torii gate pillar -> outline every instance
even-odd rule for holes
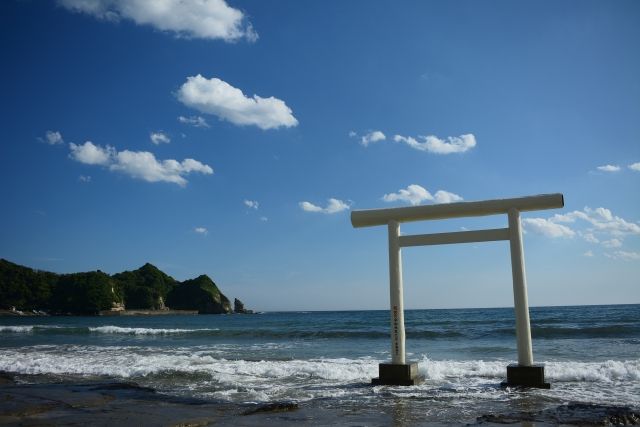
[[[424,379],[419,375],[417,363],[406,363],[405,348],[405,338],[403,292],[401,250],[399,241],[400,233],[400,226],[398,221],[392,220],[388,222],[389,258],[390,292],[391,336],[391,363],[384,363],[379,365],[379,377],[372,379],[372,385],[417,385]]]
[[[507,366],[507,381],[502,386],[549,388],[550,384],[545,382],[543,365],[533,363],[530,323],[520,217],[520,211],[529,211],[564,207],[564,199],[561,193],[508,199],[453,203],[448,204],[362,211],[354,211],[350,214],[353,227],[388,225],[389,253],[391,333],[391,363],[383,363],[379,365],[379,377],[372,380],[373,385],[414,385],[420,383],[423,379],[418,373],[417,363],[406,363],[401,248],[407,246],[413,246],[509,240],[512,269],[518,363]],[[508,214],[508,228],[406,236],[400,236],[400,222],[489,215]]]

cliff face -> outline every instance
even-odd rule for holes
[[[149,263],[136,270],[109,275],[100,271],[83,273],[61,274],[38,271],[0,259],[0,309],[9,309],[13,307],[19,310],[45,310],[54,313],[95,314],[102,310],[108,310],[114,307],[132,309],[162,310],[166,307],[173,309],[196,310],[204,314],[232,313],[232,308],[228,299],[208,276],[204,275],[181,283]]]
[[[173,288],[168,294],[166,303],[171,309],[198,310],[200,314],[224,314],[232,312],[230,303],[227,297],[221,293],[215,283],[207,275],[202,275],[197,278],[185,281]]]

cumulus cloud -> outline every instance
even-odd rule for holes
[[[621,170],[620,166],[607,164],[607,165],[598,166],[597,168],[599,171],[606,172],[617,172]]]
[[[405,189],[401,189],[397,192],[383,195],[382,200],[386,202],[393,202],[400,201],[408,203],[412,205],[417,205],[425,201],[432,201],[438,204],[455,202],[464,200],[463,198],[457,194],[442,190],[436,192],[434,197],[428,190],[421,186],[416,184],[411,184]]]
[[[112,158],[115,154],[115,149],[108,145],[104,148],[98,145],[93,144],[91,141],[87,141],[83,144],[77,145],[73,143],[68,144],[71,150],[70,157],[75,160],[82,163],[92,165],[101,165],[106,166],[112,162]]]
[[[261,216],[259,219],[261,220],[259,221],[266,222],[268,221],[268,218],[265,216]]]
[[[171,142],[171,141],[170,137],[166,134],[162,132],[158,131],[159,132],[151,132],[149,137],[150,137],[151,142],[156,145],[162,144],[163,143],[167,144]]]
[[[367,147],[370,143],[374,143],[376,142],[383,141],[387,138],[386,137],[384,133],[378,130],[374,131],[372,131],[364,135],[360,138],[360,142],[363,146]],[[353,136],[357,136],[355,134],[355,132]]]
[[[183,176],[192,173],[213,174],[213,168],[193,159],[186,159],[181,162],[171,159],[160,161],[156,159],[153,153],[142,151],[137,152],[126,150],[118,152],[111,146],[102,147],[88,141],[81,145],[69,144],[71,152],[69,157],[84,164],[106,166],[109,170],[120,172],[135,178],[141,179],[148,182],[169,182],[184,186],[188,182]]]
[[[594,253],[590,250],[589,250],[585,252],[584,251],[583,256],[588,257],[593,257],[594,255]]]
[[[316,212],[328,214],[332,214],[347,210],[351,207],[349,204],[341,200],[333,198],[329,198],[328,202],[326,207],[322,207],[314,204],[307,201],[300,202],[299,205],[301,209],[307,212]]]
[[[614,215],[609,209],[602,207],[593,209],[586,206],[582,211],[574,211],[560,215],[556,214],[550,220],[554,222],[560,222],[571,223],[577,220],[584,220],[592,226],[586,231],[591,234],[596,233],[607,233],[618,237],[627,234],[640,234],[640,225],[633,222],[629,222],[622,218]]]
[[[61,133],[58,131],[54,131],[48,130],[45,134],[44,138],[39,137],[38,139],[41,141],[46,143],[52,145],[62,144],[64,142]]]
[[[521,220],[525,230],[529,231],[549,237],[554,238],[567,237],[571,238],[576,234],[572,229],[564,225],[556,223],[546,219],[540,218],[525,218]]]
[[[206,235],[208,234],[208,230],[204,227],[196,227],[194,228],[194,232],[195,232],[202,235]]]
[[[256,211],[259,207],[259,202],[257,201],[248,200],[244,200],[244,204],[248,207],[252,209],[256,209]]]
[[[207,121],[203,117],[199,116],[191,116],[187,117],[183,116],[179,116],[178,119],[179,122],[185,124],[190,125],[194,127],[201,128],[209,128],[210,126]]]
[[[80,175],[78,179],[81,182],[87,183],[91,182],[91,176]]]
[[[585,207],[582,211],[577,210],[564,214],[556,214],[548,219],[536,218],[522,220],[527,229],[551,237],[572,237],[574,233],[580,235],[587,243],[599,244],[609,249],[622,248],[625,236],[632,235],[640,235],[640,225],[626,220],[613,214],[609,209],[603,207],[593,208]],[[633,253],[619,250],[613,253],[605,253],[604,255],[613,259],[617,258],[632,259]],[[576,227],[583,228],[575,231],[563,225],[569,223]],[[628,255],[620,255],[622,253]]]
[[[417,205],[424,201],[429,200],[433,200],[434,198],[425,188],[419,185],[415,184],[411,184],[405,189],[401,189],[395,193],[390,193],[383,195],[382,200],[386,202],[391,202],[400,201],[409,203],[412,205]]]
[[[255,95],[248,97],[239,89],[215,77],[208,79],[199,74],[188,77],[186,82],[181,86],[177,93],[178,100],[187,106],[206,114],[211,114],[237,125],[255,125],[262,129],[276,129],[280,127],[292,127],[297,126],[298,122],[285,102],[274,97],[265,98]]]
[[[97,18],[109,21],[131,20],[139,25],[148,25],[158,30],[172,33],[179,37],[189,38],[220,39],[229,42],[234,42],[244,38],[251,42],[257,40],[258,36],[242,12],[229,6],[224,0],[164,0],[160,1],[138,0],[59,0],[59,4],[71,11],[88,14]]]
[[[640,171],[640,162],[638,162],[628,165],[628,168],[631,170],[636,171]]]
[[[442,190],[440,190],[435,193],[434,199],[436,204],[450,203],[462,201],[463,199],[462,197],[456,194]]]
[[[458,137],[448,137],[445,139],[441,139],[433,135],[416,137],[422,140],[422,143],[415,138],[398,135],[394,135],[394,141],[404,143],[413,148],[420,151],[425,151],[437,154],[463,153],[471,149],[476,146],[476,140],[474,134],[465,134]]]

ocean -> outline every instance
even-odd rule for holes
[[[516,360],[513,308],[418,310],[405,311],[407,360],[418,362],[426,383],[410,387],[371,387],[370,380],[377,375],[378,363],[390,360],[389,311],[271,312],[248,315],[213,315],[86,317],[0,317],[0,370],[14,374],[19,383],[81,383],[85,381],[130,381],[164,394],[238,405],[287,401],[319,409],[339,409],[374,414],[424,422],[461,423],[474,422],[480,415],[524,411],[539,411],[574,403],[627,406],[640,411],[640,305],[551,307],[531,307],[534,362],[546,364],[545,373],[551,389],[522,391],[499,387],[506,376],[506,366]]]

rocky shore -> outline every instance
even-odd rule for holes
[[[318,399],[301,403],[289,402],[272,402],[260,404],[235,404],[161,394],[150,388],[127,382],[95,381],[76,383],[25,384],[26,377],[15,378],[10,374],[0,372],[0,425],[31,426],[74,426],[81,425],[104,426],[243,426],[248,427],[267,426],[295,426],[302,425],[325,426],[367,425],[384,426],[413,426],[434,425],[434,421],[418,411],[411,411],[411,402],[401,399],[393,405],[359,404],[328,399]],[[604,425],[640,425],[640,413],[627,407],[573,403],[531,412],[495,413],[480,415],[469,420],[465,425]],[[435,425],[450,425],[446,420],[438,420]]]

